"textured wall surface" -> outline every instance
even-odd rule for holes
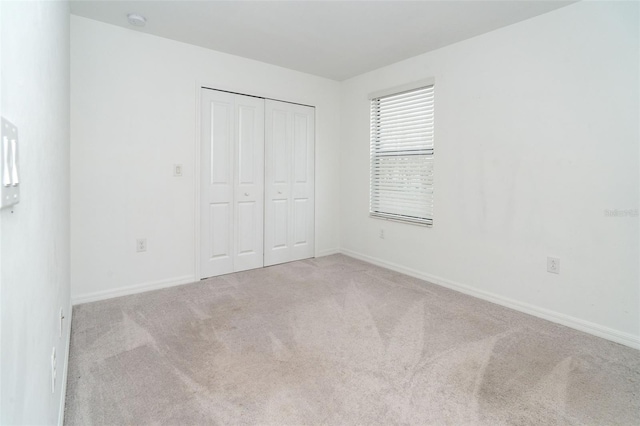
[[[2,115],[18,127],[20,144],[21,201],[12,209],[2,210],[0,214],[1,227],[1,350],[0,357],[1,391],[0,424],[54,424],[58,423],[64,388],[64,370],[70,323],[69,170],[69,11],[67,2],[53,2],[2,2],[1,22],[2,58]],[[54,347],[56,351],[57,380],[52,393],[51,358]],[[67,318],[59,335],[60,308]]]
[[[72,15],[71,22],[71,194],[72,292],[74,299],[107,294],[133,287],[194,280],[194,239],[195,171],[196,151],[197,83],[220,89],[316,106],[316,253],[338,249],[339,240],[338,212],[339,116],[340,95],[338,82],[78,17]],[[148,238],[147,253],[135,253],[136,238]],[[183,164],[183,178],[173,178],[173,164]]]
[[[639,33],[638,4],[633,2],[581,2],[354,78],[343,83],[342,119],[341,246],[347,253],[389,264],[488,298],[640,347],[638,212],[639,204]],[[429,77],[435,77],[435,178],[434,225],[431,229],[368,218],[369,162],[368,93]],[[546,272],[546,256],[560,257],[560,275]],[[610,216],[606,211],[630,210],[632,215]],[[385,239],[378,238],[380,228],[385,228]]]

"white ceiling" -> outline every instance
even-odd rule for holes
[[[573,1],[450,1],[212,1],[84,1],[71,1],[71,12],[77,15],[144,32],[337,80],[341,80],[502,27],[563,7]],[[143,14],[147,19],[147,25],[142,28],[130,26],[125,15],[132,12]]]

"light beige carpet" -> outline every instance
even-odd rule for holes
[[[636,425],[640,423],[640,351],[629,348],[340,255],[336,255],[214,278],[183,286],[74,307],[65,422],[70,425],[113,424],[429,424],[540,425],[547,424]]]

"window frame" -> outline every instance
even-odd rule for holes
[[[393,221],[432,228],[434,222],[433,205],[433,194],[434,190],[433,179],[435,152],[435,78],[428,78],[399,86],[377,91],[369,94],[370,114],[370,177],[369,200],[369,216],[373,218]],[[416,153],[414,148],[403,148],[400,153],[390,154],[381,150],[381,140],[374,124],[379,122],[374,121],[375,101],[385,98],[396,96],[432,87],[433,93],[433,103],[431,109],[427,114],[433,114],[433,120],[430,129],[433,133],[431,141],[425,140],[425,145],[418,150],[422,153]],[[424,158],[426,163],[431,162],[430,166],[424,164],[421,177],[429,182],[425,187],[427,191],[427,206],[431,207],[431,211],[425,211],[424,216],[420,217],[413,215],[380,211],[374,211],[374,197],[377,197],[378,203],[380,198],[379,191],[380,185],[375,183],[375,172],[380,170],[380,158],[399,159],[417,155]],[[420,159],[411,165],[420,167]]]

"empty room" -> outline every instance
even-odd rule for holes
[[[181,1],[0,1],[0,114],[2,118],[0,209],[0,425],[353,425],[376,424],[447,425],[640,425],[640,4],[636,1]]]

